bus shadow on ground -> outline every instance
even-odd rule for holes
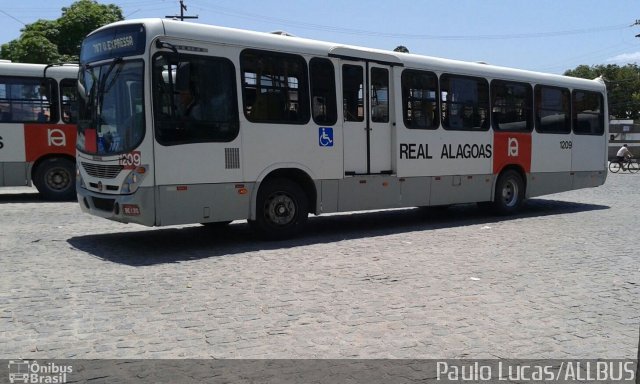
[[[49,202],[41,198],[40,194],[36,192],[20,192],[16,193],[6,193],[0,194],[0,204],[24,203],[43,202]]]
[[[532,199],[525,203],[518,214],[509,216],[495,216],[489,211],[472,204],[453,206],[445,209],[439,208],[415,208],[381,211],[358,212],[341,215],[310,217],[303,233],[294,239],[279,241],[264,241],[255,237],[246,222],[233,223],[225,227],[215,229],[202,226],[192,226],[177,228],[160,228],[131,232],[85,235],[71,238],[67,241],[72,247],[107,261],[133,266],[145,266],[168,263],[174,263],[205,258],[230,256],[247,252],[263,250],[282,249],[348,240],[383,236],[411,232],[496,223],[532,217],[538,217],[609,209],[608,206],[554,200]]]

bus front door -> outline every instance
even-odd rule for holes
[[[390,67],[367,62],[356,62],[342,64],[342,78],[344,150],[344,167],[345,175],[373,174],[391,174],[391,110],[393,103],[391,99],[390,72]]]

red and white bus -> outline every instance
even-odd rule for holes
[[[77,82],[78,64],[50,65],[0,62],[0,186],[28,186],[35,185],[43,198],[50,200],[66,200],[75,198],[75,152],[77,109]]]
[[[272,238],[288,237],[299,231],[309,214],[477,202],[491,203],[500,214],[514,212],[525,198],[603,184],[606,178],[607,150],[607,97],[603,80],[587,80],[481,64],[351,46],[287,36],[158,19],[144,19],[111,24],[91,33],[82,44],[79,86],[81,90],[78,131],[78,198],[83,211],[113,220],[159,226],[190,223],[224,223],[245,218],[259,233]]]

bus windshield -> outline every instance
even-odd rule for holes
[[[143,64],[142,60],[126,61],[121,58],[115,58],[105,63],[98,65],[86,65],[81,69],[79,77],[79,113],[77,147],[81,152],[98,155],[115,155],[132,151],[140,144],[144,135]]]

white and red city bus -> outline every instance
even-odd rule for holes
[[[244,218],[264,237],[281,238],[298,233],[309,214],[478,202],[490,202],[499,213],[515,212],[525,198],[603,184],[606,178],[607,150],[607,100],[604,82],[431,57],[350,46],[283,35],[254,32],[159,19],[121,21],[101,28],[89,35],[82,44],[79,82],[80,94],[77,157],[79,175],[77,188],[80,205],[85,212],[117,221],[156,226],[192,223],[225,223]]]
[[[43,198],[50,200],[66,200],[75,198],[75,152],[77,109],[77,86],[78,64],[59,64],[53,65],[0,62],[0,186],[28,186],[35,185]]]

